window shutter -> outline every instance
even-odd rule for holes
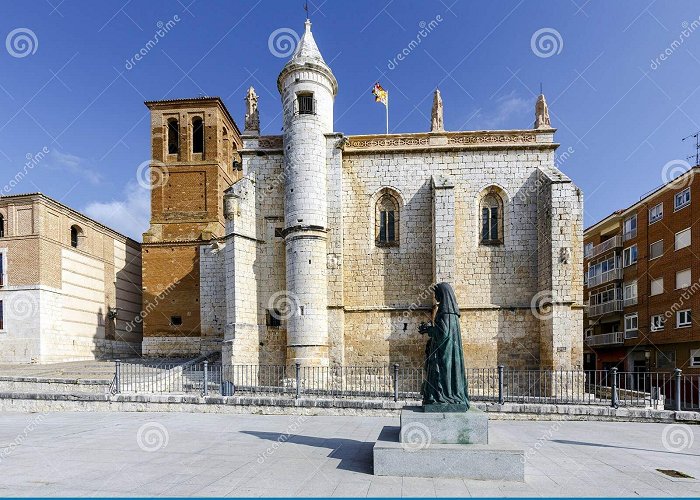
[[[387,230],[387,241],[391,242],[395,241],[395,219],[394,221],[395,214],[393,210],[386,212],[388,217]]]
[[[386,242],[386,228],[387,224],[386,217],[387,212],[383,210],[381,211],[380,212],[380,218],[379,241],[382,242]]]
[[[491,218],[490,222],[491,226],[490,240],[498,240],[499,237],[498,232],[498,207],[491,207]]]

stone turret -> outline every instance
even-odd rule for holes
[[[327,193],[326,134],[333,133],[333,106],[338,83],[321,55],[311,31],[311,22],[307,19],[304,33],[293,55],[277,78],[283,106],[283,144],[285,159],[284,233],[286,248],[286,280],[288,301],[293,304],[293,312],[287,322],[287,364],[298,362],[305,365],[327,365],[329,358],[328,332],[327,263]]]

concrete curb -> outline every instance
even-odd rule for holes
[[[323,399],[264,396],[212,396],[160,394],[121,394],[115,395],[86,392],[57,393],[51,392],[18,392],[6,391],[0,393],[0,411],[44,412],[61,411],[173,412],[214,413],[336,415],[397,416],[402,408],[420,403],[416,401]],[[681,422],[700,425],[700,412],[660,410],[640,408],[614,408],[603,406],[506,403],[502,405],[496,403],[474,402],[473,406],[488,413],[491,420],[580,420],[653,422],[666,423]]]

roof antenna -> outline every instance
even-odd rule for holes
[[[540,83],[540,95],[544,94],[543,93],[543,86],[541,81]]]
[[[683,138],[682,141],[684,141],[690,138],[695,138],[695,147],[696,151],[695,155],[693,155],[686,157],[686,160],[695,159],[695,166],[700,165],[700,130],[694,134],[692,134]]]
[[[308,4],[308,0],[305,1],[304,9],[306,13],[306,19],[308,22],[309,18],[309,13]]]

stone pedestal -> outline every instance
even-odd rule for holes
[[[409,407],[402,410],[400,420],[401,427],[400,436],[400,443],[410,443],[415,434],[425,429],[429,432],[431,443],[442,444],[488,444],[488,418],[485,412],[473,408],[460,413],[446,413],[424,412],[421,407]]]
[[[485,413],[475,409],[459,413],[446,413],[424,412],[422,407],[408,407],[401,412],[401,428],[385,427],[373,449],[375,475],[418,477],[454,477],[484,480],[524,481],[524,450],[488,445],[488,419]]]

